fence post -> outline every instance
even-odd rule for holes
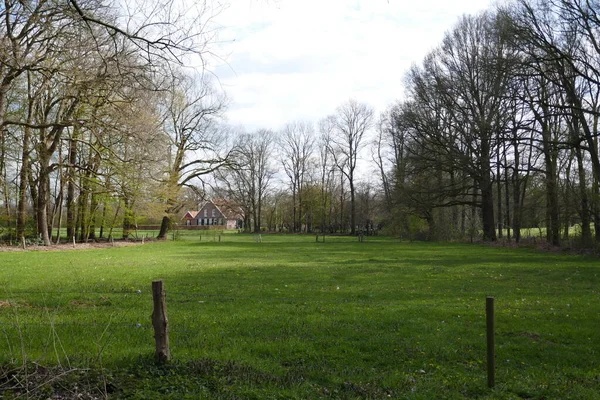
[[[154,330],[155,344],[156,346],[155,357],[157,361],[163,363],[170,360],[171,356],[170,355],[168,331],[168,322],[164,286],[164,280],[152,281],[153,306],[152,321]]]
[[[21,237],[22,245],[23,250],[26,250],[26,244],[25,237],[23,236]]]
[[[77,247],[76,246],[76,240],[74,234],[72,237],[73,248]]]
[[[487,374],[488,378],[487,383],[489,388],[493,388],[495,385],[495,353],[494,332],[495,328],[494,315],[494,297],[486,297],[486,320],[487,342]]]

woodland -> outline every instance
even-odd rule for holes
[[[513,0],[477,15],[463,15],[424,59],[389,80],[405,80],[405,93],[398,93],[399,100],[380,113],[358,99],[350,99],[316,122],[300,120],[251,132],[228,125],[223,115],[231,101],[206,66],[219,32],[212,21],[219,11],[211,2],[131,2],[125,8],[101,0],[27,1],[4,0],[0,6],[0,234],[5,242],[32,236],[46,245],[73,237],[83,242],[116,236],[130,237],[139,225],[160,225],[159,239],[179,223],[182,213],[211,198],[224,198],[242,208],[247,231],[389,234],[405,239],[448,240],[521,241],[524,230],[536,229],[543,240],[553,247],[568,243],[588,248],[600,243],[600,162],[598,137],[600,108],[600,2],[593,0]]]

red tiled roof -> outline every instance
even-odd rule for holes
[[[198,211],[187,211],[183,218],[184,219],[195,219],[198,213]]]
[[[239,206],[232,202],[228,200],[222,199],[216,199],[212,201],[226,217],[228,219],[243,219],[243,210]]]

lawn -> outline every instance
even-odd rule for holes
[[[315,236],[263,235],[260,243],[253,235],[205,234],[201,239],[197,232],[184,232],[174,241],[96,250],[0,252],[0,388],[0,396],[18,395],[16,378],[33,380],[42,366],[55,368],[61,379],[34,381],[29,397],[45,398],[82,380],[109,398],[257,398],[371,398],[600,399],[600,279],[597,258],[482,245],[410,243],[387,238],[368,238],[363,244],[351,237],[328,237],[325,243],[315,243]],[[152,362],[153,348],[151,282],[156,279],[165,279],[173,363],[160,367]],[[485,296],[496,297],[496,387],[491,390],[486,387],[485,340]]]

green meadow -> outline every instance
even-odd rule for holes
[[[348,399],[591,399],[600,398],[600,261],[596,257],[481,245],[402,242],[389,238],[367,238],[363,244],[351,237],[327,237],[326,242],[315,242],[315,236],[263,235],[260,243],[254,235],[224,234],[182,232],[175,241],[147,243],[143,245],[88,250],[0,252],[0,398],[50,398],[54,395],[76,392],[75,384],[100,398],[313,399],[323,398]],[[162,366],[153,362],[151,281],[163,278],[166,286],[172,361]],[[485,296],[496,298],[496,387],[488,389],[486,379]]]

